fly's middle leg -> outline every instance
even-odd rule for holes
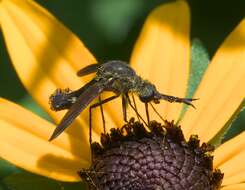
[[[137,118],[138,116],[147,127],[148,125],[142,117],[138,112],[137,110],[132,104],[128,94],[125,94],[125,95],[127,99],[127,101],[130,106],[135,112],[137,116]]]

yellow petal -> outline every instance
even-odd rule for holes
[[[245,181],[245,165],[244,161],[245,157],[245,152],[244,148],[245,144],[245,131],[237,136],[218,147],[214,152],[214,167],[217,168],[221,169],[222,173],[223,171],[225,175],[222,185],[226,185],[239,183]]]
[[[241,183],[239,184],[229,185],[221,188],[221,190],[244,190],[245,188],[245,183]]]
[[[64,114],[64,112],[54,112],[50,110],[48,102],[49,96],[58,88],[66,88],[68,87],[74,90],[84,85],[88,78],[82,79],[76,76],[76,72],[81,68],[96,61],[92,54],[90,53],[78,38],[66,28],[47,11],[34,2],[27,0],[3,0],[0,4],[0,22],[9,53],[15,68],[22,82],[34,98],[52,117],[57,123]],[[75,126],[71,127],[68,131],[79,138],[83,138],[88,134],[87,132],[88,114],[86,110],[81,116],[83,116],[76,120]],[[97,121],[93,126],[99,134],[101,130],[101,126]],[[86,128],[86,133],[82,133],[80,125],[81,126]],[[108,117],[107,122],[113,125],[110,117]]]
[[[245,170],[245,162],[244,164],[245,156],[245,150],[240,150],[240,152],[235,155],[224,163],[222,164],[218,167],[221,171],[225,173],[225,177],[227,178],[231,176],[234,176],[239,174]],[[224,153],[225,155],[225,152]]]
[[[184,97],[186,92],[189,69],[189,56],[190,52],[189,37],[189,9],[187,3],[184,1],[176,1],[178,2],[164,4],[152,11],[146,20],[140,35],[135,45],[131,58],[130,63],[137,73],[144,78],[155,84],[159,92],[180,97]],[[161,101],[161,105],[155,105],[159,113],[168,120],[178,119],[182,105],[178,104],[172,104]],[[114,111],[115,109],[121,106],[121,101],[115,101],[115,103],[108,108],[113,116],[118,122],[122,120],[122,114]],[[141,115],[145,114],[144,104],[138,101],[137,106]],[[151,109],[151,119],[159,119]],[[129,115],[134,115],[132,109],[128,108]]]
[[[61,115],[50,111],[48,103],[48,99],[51,93],[53,93],[56,88],[69,88],[73,89],[81,87],[84,83],[84,80],[82,80],[76,76],[76,71],[88,64],[96,62],[95,58],[93,56],[79,40],[76,36],[67,29],[46,10],[33,1],[27,0],[2,0],[0,6],[0,21],[6,44],[13,64],[22,82],[38,103],[55,118],[58,114],[60,119]]]
[[[202,141],[208,141],[218,133],[243,101],[245,96],[245,90],[244,86],[245,80],[245,18],[227,38],[218,50],[211,62],[194,96],[201,99],[195,102],[197,110],[189,109],[180,124],[181,124],[184,129],[184,133],[187,138],[191,134],[198,134]]]
[[[215,148],[214,155],[214,167],[216,168],[221,167],[219,166],[226,163],[224,162],[226,162],[237,155],[244,149],[245,145],[245,132],[244,132],[240,134],[228,141],[223,144],[216,149]]]
[[[238,173],[237,174],[226,178],[226,176],[223,180],[222,185],[228,185],[240,183],[245,181],[245,171],[242,171]]]
[[[32,172],[58,180],[69,181],[77,181],[79,179],[76,173],[79,169],[89,166],[89,157],[90,153],[88,143],[82,139],[77,139],[65,134],[51,143],[48,140],[49,134],[54,130],[54,125],[44,120],[27,110],[13,103],[1,98],[0,102],[0,157],[1,157],[18,166]]]
[[[139,75],[155,84],[159,92],[180,97],[185,97],[189,72],[190,58],[190,47],[189,40],[190,14],[188,4],[184,1],[177,1],[172,3],[168,3],[158,7],[150,13],[144,25],[140,35],[135,45],[130,62],[133,67]],[[157,108],[161,115],[170,120],[174,119],[177,120],[181,110],[182,104],[175,104],[167,103],[162,101]]]

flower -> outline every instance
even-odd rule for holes
[[[49,113],[56,124],[65,113],[52,112],[49,108],[48,99],[55,89],[68,87],[72,89],[77,89],[86,83],[86,79],[76,77],[75,73],[81,68],[97,61],[94,57],[78,38],[67,29],[46,10],[31,0],[1,0],[0,5],[0,24],[12,62],[23,84],[40,106]],[[0,156],[12,163],[29,171],[59,180],[68,181],[76,181],[80,179],[75,172],[80,168],[88,167],[90,163],[90,153],[88,139],[88,116],[85,110],[67,131],[52,142],[47,141],[55,126],[56,125],[39,117],[27,110],[1,97],[0,102]],[[181,97],[185,96],[190,67],[189,12],[188,6],[184,0],[158,6],[148,17],[134,48],[131,58],[130,63],[138,74],[154,83],[161,92]],[[194,96],[201,99],[195,103],[196,109],[188,109],[180,123],[186,138],[193,134],[197,134],[203,143],[212,139],[225,125],[241,104],[244,98],[245,60],[245,22],[244,18],[223,43],[214,56]],[[244,159],[245,155],[243,148],[245,143],[244,132],[219,146],[214,153],[214,167],[219,168],[225,174],[222,185],[222,190],[245,189]],[[122,126],[122,116],[114,110],[120,109],[119,102],[115,101],[107,105],[105,114],[107,127]],[[157,109],[167,120],[178,119],[182,105],[162,102]],[[94,122],[93,140],[98,142],[101,129],[100,122]],[[139,104],[139,110],[143,109]]]
[[[82,169],[79,174],[83,180],[86,180],[88,185],[93,189],[135,189],[139,190],[144,189],[162,189],[167,190],[178,189],[213,190],[219,189],[222,182],[223,176],[220,170],[213,170],[213,159],[210,154],[215,147],[204,143],[200,146],[198,136],[192,135],[188,141],[185,140],[181,129],[172,122],[165,121],[161,124],[155,121],[148,122],[148,132],[144,126],[132,119],[120,129],[112,129],[110,134],[101,134],[101,145],[97,143],[93,143],[91,147],[93,156],[92,164],[89,169]]]

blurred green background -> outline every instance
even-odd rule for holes
[[[98,60],[104,60],[119,59],[128,61],[134,44],[144,21],[149,12],[155,7],[167,1],[159,0],[85,0],[56,0],[50,1],[38,0],[39,3],[45,7],[64,23],[71,30],[80,37],[80,38],[86,45],[96,56]],[[225,38],[245,15],[245,0],[226,1],[198,0],[190,0],[189,3],[191,10],[191,38],[199,38],[211,59],[219,46]],[[41,110],[32,100],[20,82],[12,66],[4,44],[3,36],[0,36],[0,96],[9,99],[22,105],[32,110],[37,113],[42,114]],[[6,168],[4,174],[0,174],[1,183],[0,184],[0,189],[11,189],[9,182],[9,178],[19,179],[15,176],[17,171],[14,166],[8,165],[6,162],[0,161],[0,171]],[[238,117],[231,129],[227,138],[229,138],[245,129],[245,110],[238,115]],[[79,183],[75,186],[60,182],[57,188],[58,190],[61,186],[66,189],[73,188],[71,189],[81,188]],[[24,185],[22,179],[22,188],[15,184],[14,189],[28,189],[28,185]],[[46,182],[50,185],[50,189],[56,189],[52,183]],[[25,174],[27,179],[32,178],[29,174]],[[45,181],[47,178],[40,178],[41,182]]]

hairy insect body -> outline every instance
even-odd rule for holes
[[[127,63],[120,61],[111,61],[100,65],[102,66],[98,68],[98,70],[96,74],[96,80],[106,87],[104,87],[105,91],[112,91],[117,94],[135,93],[139,96],[142,101],[150,101],[146,98],[152,96],[155,90],[156,90],[155,86],[146,80],[144,80],[139,76],[135,73],[135,72]]]
[[[50,96],[50,103],[51,109],[57,111],[65,109],[68,109],[68,111],[62,119],[50,138],[50,140],[55,138],[64,131],[83,110],[96,98],[105,91],[110,91],[115,93],[115,95],[103,100],[90,106],[90,112],[94,108],[112,100],[120,96],[121,94],[122,100],[123,116],[125,121],[127,122],[127,115],[126,108],[127,102],[134,110],[138,117],[144,122],[141,116],[137,113],[136,104],[134,107],[130,102],[129,93],[134,93],[138,96],[141,101],[145,103],[147,119],[148,122],[149,120],[148,103],[152,102],[157,103],[162,99],[171,102],[185,103],[194,107],[191,102],[197,99],[185,98],[181,98],[160,93],[153,84],[137,75],[135,71],[126,63],[122,61],[117,60],[113,60],[100,64],[95,64],[89,65],[82,69],[78,71],[77,75],[81,77],[92,73],[96,73],[96,76],[89,82],[79,89],[74,91],[71,91],[68,89],[63,90],[59,89],[55,91],[55,93]],[[91,122],[92,118],[90,113],[90,142],[91,144]]]
[[[96,80],[104,85],[104,90],[107,91],[112,91],[118,95],[127,93],[134,88],[137,78],[135,71],[130,68],[127,63],[115,61],[111,61],[103,64],[98,69],[95,80]]]

